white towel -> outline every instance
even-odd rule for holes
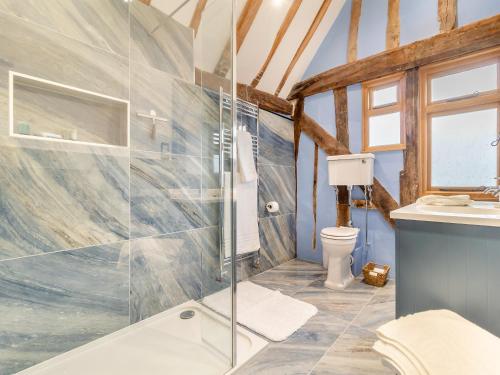
[[[240,175],[238,172],[237,177],[237,182],[235,190],[236,200],[237,234],[236,244],[237,254],[242,254],[258,250],[260,249],[260,242],[258,225],[257,194],[257,179],[249,182],[240,182]]]
[[[241,182],[248,182],[252,181],[257,180],[257,174],[254,160],[252,144],[252,138],[249,132],[241,129],[238,133],[237,143],[238,163],[238,171],[240,174]]]
[[[446,206],[467,206],[473,203],[473,200],[471,200],[469,195],[455,195],[451,196],[435,195],[427,195],[420,198],[416,200],[417,205],[423,205]]]
[[[224,217],[224,247],[225,257],[227,258],[231,257],[231,249],[232,227],[232,196],[231,192],[232,176],[231,172],[224,172],[224,190],[223,203],[224,211],[223,209]]]
[[[424,375],[409,358],[395,346],[391,344],[379,340],[373,345],[373,349],[382,356],[383,361],[384,360],[391,366],[398,371],[399,374],[404,375]]]
[[[429,375],[488,375],[497,373],[500,366],[500,339],[483,329],[452,312],[447,310],[433,310],[406,316],[383,325],[377,329],[377,335],[381,341],[392,345],[405,355],[417,368],[422,369],[419,373]]]
[[[248,281],[238,282],[237,289],[237,321],[241,324],[273,341],[282,341],[286,339],[302,326],[313,316],[318,312],[316,307],[308,303],[293,298],[283,294],[279,291],[271,290]],[[231,316],[230,287],[203,298],[203,303],[210,308],[227,317]]]

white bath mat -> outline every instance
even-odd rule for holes
[[[248,281],[244,281],[237,284],[237,322],[272,341],[282,341],[286,339],[296,331],[318,312],[317,308],[310,304],[285,295],[278,291],[274,291],[260,286]],[[230,315],[230,289],[225,289],[203,299],[204,304],[215,311],[227,317]]]

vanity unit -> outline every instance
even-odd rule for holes
[[[396,316],[398,317],[417,312],[434,309],[447,309],[452,310],[496,335],[500,337],[500,208],[496,203],[476,202],[472,206],[459,207],[420,206],[413,204],[391,212],[391,218],[396,219]]]

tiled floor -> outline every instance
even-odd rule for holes
[[[380,325],[394,318],[395,304],[395,290],[394,283],[390,282],[383,288],[377,288],[366,285],[357,279],[345,291],[334,291],[323,287],[326,271],[319,265],[298,260],[293,260],[282,265],[251,278],[253,282],[271,289],[279,289],[284,293],[315,305],[320,311],[300,329],[285,342],[271,343],[261,352],[236,372],[236,375],[258,374],[287,375],[311,374],[320,375],[390,375],[394,373],[383,367],[377,355],[370,349],[376,339],[374,330]]]

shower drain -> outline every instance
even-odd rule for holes
[[[180,313],[180,318],[183,319],[190,319],[194,317],[195,313],[193,310],[186,310]]]

